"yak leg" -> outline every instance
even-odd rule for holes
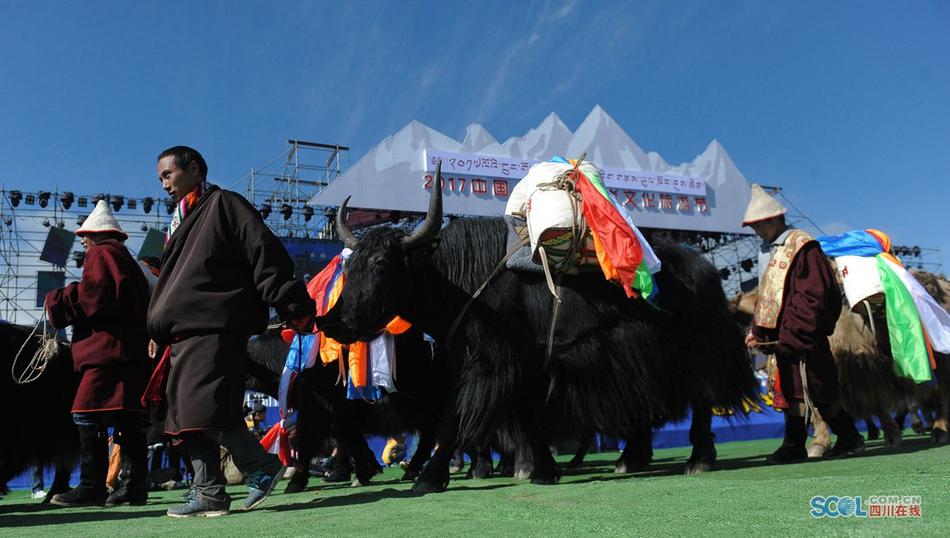
[[[950,427],[948,427],[948,417],[950,417],[950,395],[946,385],[942,386],[938,385],[935,397],[935,418],[931,438],[933,442],[941,444],[950,443]],[[943,379],[939,381],[945,384],[947,380]]]
[[[444,411],[440,416],[444,417],[437,439],[438,446],[412,488],[413,492],[422,494],[446,491],[450,479],[449,465],[453,454],[457,446],[459,431],[459,418],[455,408],[457,395],[453,392],[446,400]]]
[[[382,468],[377,460],[375,455],[369,447],[363,435],[359,435],[351,440],[351,444],[354,463],[354,469],[356,477],[351,486],[356,487],[369,485],[372,477],[382,472]]]
[[[702,405],[696,406],[694,404],[689,437],[692,447],[691,456],[687,462],[685,474],[697,474],[712,470],[716,462],[717,454],[714,442],[714,435],[711,428],[712,422],[712,411],[710,407]]]
[[[75,465],[75,461],[67,461],[57,460],[53,482],[48,490],[42,502],[44,504],[49,503],[53,496],[70,490],[69,483],[71,473]]]
[[[867,440],[876,440],[880,438],[881,432],[875,423],[871,414],[866,415],[868,416],[862,417],[865,422],[867,426]]]
[[[901,446],[902,442],[902,432],[901,428],[895,420],[894,420],[886,409],[878,415],[881,422],[881,427],[884,432],[885,446],[891,448],[896,448]]]
[[[494,470],[493,465],[491,450],[490,446],[486,445],[476,447],[470,468],[471,477],[477,479],[485,479],[492,478]]]
[[[580,435],[578,448],[574,456],[566,465],[568,468],[577,468],[582,464],[594,440],[595,435],[592,430]]]
[[[420,431],[418,440],[415,451],[401,480],[406,481],[412,481],[416,479],[422,471],[426,462],[431,456],[436,443],[436,432],[434,427],[428,425]]]
[[[551,453],[548,443],[538,437],[532,436],[529,441],[533,458],[534,469],[531,473],[531,483],[539,485],[549,485],[558,484],[560,477],[560,471],[556,462]]]
[[[649,467],[653,455],[652,446],[652,429],[648,426],[642,427],[642,429],[626,439],[626,444],[622,453],[616,463],[614,472],[620,474],[639,472],[645,470]]]
[[[808,448],[808,458],[821,458],[826,451],[830,449],[830,429],[818,410],[815,409],[812,416],[812,422],[814,430],[814,436]]]

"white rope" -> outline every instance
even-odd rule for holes
[[[35,326],[18,351],[11,366],[11,375],[15,383],[20,384],[30,383],[38,379],[45,370],[51,358],[58,353],[58,343],[54,334],[47,332],[46,311],[44,304],[43,313]],[[32,339],[41,324],[43,329],[40,339],[40,344],[27,365],[18,375],[17,370],[17,364],[24,349]]]
[[[804,400],[806,409],[805,410],[805,423],[807,428],[810,423],[810,418],[815,412],[815,406],[810,396],[810,392],[808,387],[806,366],[805,355],[801,355],[799,370],[801,376]]]

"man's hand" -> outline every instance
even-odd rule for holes
[[[148,345],[148,356],[153,359],[155,359],[158,353],[159,345],[155,341],[150,339]]]
[[[313,330],[315,316],[311,314],[298,318],[287,321],[287,324],[292,328],[299,333],[311,333]]]
[[[745,344],[747,348],[752,349],[756,347],[757,343],[751,329],[749,329],[745,338]]]

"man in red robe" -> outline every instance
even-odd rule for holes
[[[303,282],[295,279],[292,259],[252,205],[240,195],[207,183],[207,163],[196,149],[178,145],[161,153],[156,170],[164,188],[177,202],[161,262],[160,275],[149,306],[148,329],[154,341],[170,349],[162,360],[170,365],[164,394],[167,404],[165,432],[181,439],[195,469],[194,488],[184,504],[167,510],[170,517],[210,517],[228,514],[231,500],[219,464],[219,444],[228,449],[238,469],[248,477],[249,493],[243,504],[246,511],[259,505],[271,492],[285,469],[276,457],[265,452],[256,438],[247,430],[243,418],[244,375],[247,365],[247,343],[250,335],[264,331],[269,319],[269,306],[298,330],[310,332],[316,308]]]
[[[147,348],[146,316],[148,301],[148,285],[142,271],[123,244],[127,237],[113,216],[105,200],[100,200],[94,210],[77,232],[86,250],[81,281],[47,293],[45,305],[49,321],[58,330],[72,325],[72,355],[76,370],[83,374],[72,408],[73,418],[78,427],[81,445],[80,484],[70,491],[53,496],[51,503],[63,506],[145,504],[147,496],[145,417],[140,398],[150,372]],[[107,498],[105,486],[108,452],[108,426],[114,426],[114,442],[122,448],[123,478],[118,488]]]
[[[785,435],[782,446],[766,460],[774,464],[799,462],[807,459],[806,440],[807,436],[806,413],[810,406],[816,406],[838,438],[835,446],[825,457],[830,458],[856,455],[864,451],[864,439],[855,428],[853,420],[841,407],[837,370],[827,337],[833,333],[842,305],[841,294],[832,269],[818,242],[802,230],[789,227],[785,221],[786,209],[758,185],[752,184],[752,195],[743,223],[750,226],[764,242],[759,264],[760,270],[759,293],[753,315],[753,324],[746,339],[747,345],[775,355],[778,371],[775,405],[785,412]]]

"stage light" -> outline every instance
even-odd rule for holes
[[[22,194],[19,190],[14,190],[9,192],[9,200],[12,207],[17,207],[22,199]]]
[[[51,194],[51,193],[47,191],[42,191],[38,193],[39,206],[42,208],[47,208]]]
[[[148,230],[148,226],[144,224],[143,223],[140,227],[140,230],[143,232],[147,232]]]
[[[175,206],[176,206],[174,199],[170,198],[167,198],[164,203],[166,208],[167,215],[171,215],[175,210]]]
[[[921,254],[921,249],[920,247],[916,245],[912,247],[912,253],[914,257],[919,257]]]
[[[8,228],[11,227],[12,227],[12,219],[10,218],[6,218],[4,221],[4,223]]]
[[[65,223],[63,220],[59,220],[57,223],[57,227],[61,228],[65,228]]]
[[[266,220],[269,216],[272,210],[270,205],[268,204],[263,204],[260,209],[260,213],[263,219]]]
[[[161,224],[160,230],[163,232],[168,232],[168,226],[167,224],[163,224],[162,226]]]
[[[85,252],[83,251],[73,251],[72,258],[77,268],[81,268],[84,264]]]
[[[35,195],[31,194],[26,194],[25,198],[24,200],[27,205],[34,205],[35,203]]]
[[[68,210],[70,209],[74,201],[74,194],[68,191],[61,194],[59,199],[63,209]]]
[[[720,276],[722,280],[728,280],[731,274],[731,272],[729,268],[721,268],[719,272]]]
[[[110,200],[113,210],[117,212],[123,207],[124,201],[124,197],[120,195],[113,195]]]
[[[752,271],[752,258],[745,258],[738,266],[743,268],[741,269],[747,273],[751,273]]]
[[[284,220],[288,220],[292,216],[293,210],[292,206],[288,204],[284,203],[281,207],[280,213],[282,214]]]
[[[78,226],[82,226],[87,217],[88,216],[82,215],[77,218],[77,224]]]
[[[45,227],[50,227],[50,222],[48,218],[44,218],[42,222],[42,225]]]
[[[77,199],[77,203],[78,207],[83,208],[87,207],[88,201],[88,200],[85,196],[81,196]]]
[[[92,201],[93,205],[97,205],[100,200],[106,199],[106,195],[105,195],[101,193],[98,193],[92,197]]]
[[[126,203],[128,209],[133,210],[137,208],[137,200],[135,199],[128,199]]]
[[[146,214],[150,213],[153,207],[154,203],[154,199],[150,197],[147,197],[143,199],[143,210]]]
[[[313,207],[309,206],[305,206],[303,210],[303,215],[306,222],[310,221],[314,214],[314,212]]]

